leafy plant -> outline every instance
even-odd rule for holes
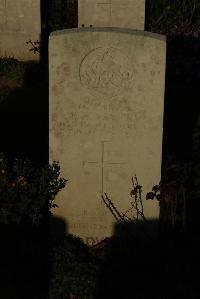
[[[142,187],[138,182],[136,174],[134,178],[132,176],[132,183],[133,187],[130,193],[131,199],[134,199],[130,201],[131,205],[131,208],[124,212],[120,212],[105,192],[103,196],[102,194],[102,199],[104,203],[116,220],[118,222],[124,222],[142,219],[142,220],[146,221],[146,218],[144,214],[144,210],[142,196]],[[129,212],[133,212],[131,216],[126,216],[131,213]],[[148,200],[149,198],[147,195],[146,199]],[[158,196],[155,197],[158,199]]]
[[[67,181],[63,178],[59,178],[60,172],[60,167],[58,162],[53,162],[52,165],[47,165],[41,168],[37,168],[32,165],[30,161],[25,161],[21,159],[15,159],[14,162],[8,161],[2,153],[0,156],[0,223],[9,224],[28,224],[32,226],[38,226],[45,218],[52,214],[51,209],[56,207],[54,200],[58,192],[65,187]]]
[[[183,164],[176,162],[175,164],[171,163],[166,167],[165,172],[163,179],[164,181],[159,183],[159,185],[153,186],[152,190],[146,194],[146,200],[155,200],[159,201],[160,207],[160,224],[162,230],[185,231],[186,227],[186,222],[187,214],[186,208],[187,202],[189,195],[189,190],[191,190],[190,182],[191,176],[191,164]],[[135,174],[135,178],[132,178],[133,187],[130,194],[133,200],[130,201],[131,205],[130,209],[124,212],[119,211],[107,194],[102,195],[102,199],[104,203],[111,213],[117,222],[122,223],[126,223],[134,221],[141,220],[145,221],[147,220],[144,214],[143,202],[142,195],[142,186],[138,182],[136,175]],[[132,212],[131,216],[127,215]]]

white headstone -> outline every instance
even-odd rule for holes
[[[78,21],[79,27],[91,27],[89,26],[98,27],[116,27],[136,29],[140,30],[144,30],[145,16],[145,0],[78,0]]]
[[[20,60],[39,60],[39,55],[36,51],[35,55],[33,51],[29,51],[29,49],[33,48],[30,43],[27,46],[26,42],[30,40],[33,42],[40,41],[41,26],[40,13],[40,0],[0,0],[0,57],[13,57]]]
[[[145,196],[153,186],[159,183],[161,172],[163,115],[165,76],[166,44],[165,37],[155,34],[139,31],[120,29],[97,29],[76,29],[59,31],[51,34],[49,46],[50,96],[50,161],[55,160],[60,162],[62,171],[61,175],[69,180],[67,187],[58,195],[57,202],[60,208],[55,211],[56,215],[65,219],[68,226],[69,232],[82,237],[86,243],[94,243],[112,234],[114,225],[114,218],[103,203],[101,197],[102,193],[106,192],[120,211],[125,211],[130,208],[131,179],[136,173],[139,183],[143,186],[144,208],[144,213],[147,219],[158,219],[159,213],[158,201],[146,201]]]

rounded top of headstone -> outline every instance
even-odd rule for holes
[[[81,28],[76,28],[60,30],[55,31],[51,32],[50,37],[58,35],[64,35],[73,33],[96,32],[109,32],[113,33],[130,34],[134,35],[147,37],[156,39],[166,41],[166,36],[164,35],[159,34],[141,30],[137,30],[125,28],[111,27],[85,27]]]

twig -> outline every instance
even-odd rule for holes
[[[130,211],[134,209],[133,205],[130,209],[128,209],[124,214],[123,212],[123,216],[127,218],[131,221],[132,219],[126,216],[126,214],[130,212]],[[134,216],[133,217],[136,221],[137,218]]]
[[[141,188],[139,188],[139,196],[140,200],[141,210],[142,215],[144,215],[144,209],[142,199],[142,195]]]
[[[135,210],[137,209],[138,216],[139,214],[142,218],[142,219],[146,221],[146,219],[143,213],[140,211],[139,210],[134,204],[135,203],[131,202],[132,205]],[[137,217],[137,219],[138,219],[138,218]]]
[[[110,205],[116,213],[120,219],[124,222],[126,222],[123,218],[122,216],[112,202],[108,197],[106,193],[105,194],[106,198]]]

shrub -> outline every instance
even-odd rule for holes
[[[15,159],[14,162],[8,161],[3,154],[0,154],[0,224],[28,224],[32,226],[39,226],[45,218],[51,215],[51,208],[57,207],[53,202],[57,193],[63,188],[65,188],[66,180],[62,178],[59,178],[60,172],[60,167],[57,161],[51,165],[47,165],[41,168],[37,168],[32,165],[30,161],[26,161],[19,159]]]

